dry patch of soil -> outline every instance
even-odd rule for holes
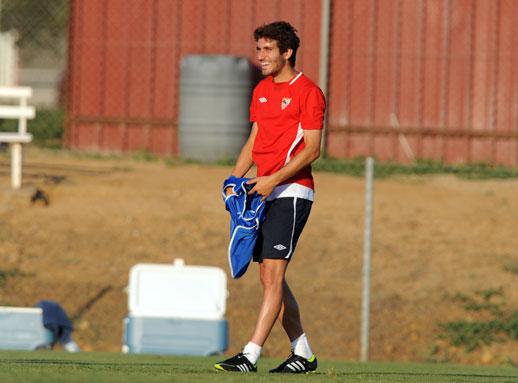
[[[27,152],[23,190],[14,194],[9,189],[8,156],[0,156],[0,269],[7,274],[0,286],[0,305],[31,306],[41,299],[55,299],[76,319],[76,339],[84,350],[120,351],[122,335],[122,320],[127,312],[126,286],[130,267],[138,262],[169,263],[181,257],[187,264],[220,266],[227,272],[228,217],[221,200],[219,187],[231,168],[197,165],[167,165],[163,162],[139,162],[128,159],[87,159],[62,152],[54,153],[33,149]],[[376,181],[373,245],[371,355],[372,360],[424,361],[431,357],[457,362],[495,364],[518,360],[516,342],[499,343],[468,353],[437,338],[437,322],[470,317],[459,305],[446,299],[444,295],[503,287],[508,308],[518,308],[517,269],[518,261],[518,181],[471,181],[442,176],[394,178]],[[364,185],[362,179],[342,175],[316,173],[317,201],[288,272],[288,280],[299,301],[304,325],[312,346],[321,358],[356,359],[359,353],[359,344]],[[229,280],[228,317],[230,328],[230,353],[238,351],[250,337],[262,296],[255,264],[241,280]],[[280,357],[289,353],[289,342],[278,324],[264,348],[264,355]],[[48,194],[50,204],[29,203],[36,187]]]

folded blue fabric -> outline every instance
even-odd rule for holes
[[[231,272],[232,278],[236,279],[240,277],[245,273],[252,258],[260,224],[265,219],[265,202],[261,200],[262,196],[256,193],[252,195],[248,195],[248,191],[254,187],[245,183],[250,179],[231,176],[224,181],[222,193],[226,208],[229,211],[231,219],[230,226],[230,240],[228,250],[228,259]],[[231,186],[233,193],[226,197],[225,190]]]
[[[53,336],[52,346],[59,341],[62,344],[68,343],[71,339],[71,334],[73,330],[73,325],[61,305],[56,302],[49,300],[43,300],[38,302],[35,306],[41,308],[43,312],[42,318],[43,326],[52,332]]]

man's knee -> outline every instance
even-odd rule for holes
[[[272,288],[277,288],[281,290],[282,286],[283,276],[273,272],[267,271],[265,271],[261,273],[261,282],[263,286],[265,289]]]
[[[268,260],[268,262],[262,262],[260,270],[260,279],[262,284],[265,289],[273,288],[277,288],[282,289],[285,274],[286,264],[287,262],[283,260]]]

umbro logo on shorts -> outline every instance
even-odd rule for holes
[[[262,103],[266,103],[267,102],[267,98],[263,97],[259,98],[259,101]]]
[[[274,249],[281,251],[286,249],[288,247],[283,246],[285,245],[279,244],[272,247],[276,248]]]

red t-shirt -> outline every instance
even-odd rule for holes
[[[258,84],[254,90],[250,108],[250,121],[257,123],[258,129],[252,152],[253,160],[257,167],[257,176],[271,175],[280,169],[304,148],[303,130],[323,129],[325,98],[319,87],[303,74],[300,73],[289,82],[275,83],[270,75]],[[311,166],[308,166],[280,185],[295,183],[313,190],[314,186],[311,170]]]

